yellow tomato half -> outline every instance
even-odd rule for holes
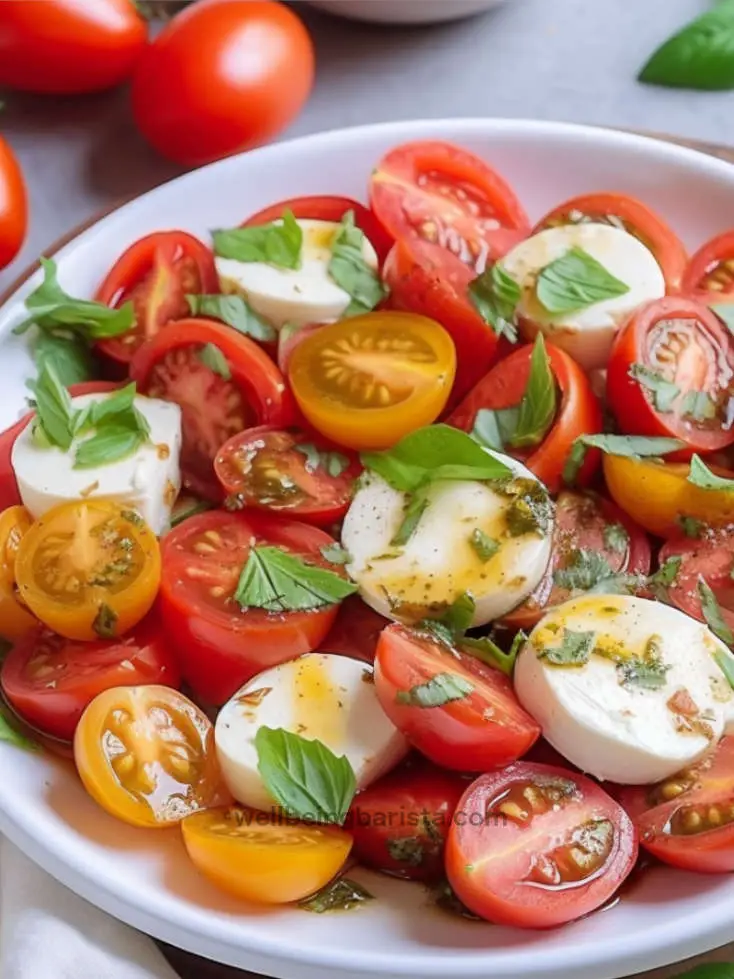
[[[734,523],[734,492],[702,489],[688,482],[689,465],[681,463],[661,463],[606,454],[603,463],[606,484],[613,499],[632,519],[649,532],[660,537],[670,537],[682,534],[681,518],[688,517],[701,521],[713,527]],[[734,478],[734,474],[718,468],[713,468],[718,475]]]
[[[289,362],[289,379],[296,399],[306,419],[323,435],[340,445],[359,450],[388,448],[410,432],[434,421],[445,406],[455,377],[456,355],[453,341],[445,329],[435,321],[415,314],[399,312],[374,312],[325,326],[304,339],[294,349]]]
[[[199,870],[216,885],[238,898],[259,903],[278,904],[298,901],[312,894],[330,881],[345,863],[352,845],[352,836],[338,827],[302,823],[236,806],[229,806],[194,814],[183,821],[182,828],[184,843],[190,857]]]
[[[160,580],[161,562],[157,539],[137,514],[108,501],[79,500],[55,507],[34,523],[19,544],[15,570],[21,599],[41,621],[60,635],[77,640],[113,637],[126,631],[143,618],[155,600]]]
[[[15,642],[38,624],[37,620],[18,600],[16,589],[15,564],[20,541],[32,525],[32,518],[23,506],[13,506],[0,513],[0,636],[8,641]]]

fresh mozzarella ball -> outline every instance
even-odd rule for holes
[[[134,453],[123,459],[93,468],[74,469],[75,452],[78,446],[88,435],[75,439],[68,452],[54,446],[41,447],[33,438],[33,426],[30,422],[14,442],[11,460],[23,504],[36,520],[57,504],[85,498],[112,500],[138,512],[154,533],[161,534],[168,525],[172,507],[180,488],[181,409],[178,404],[136,395],[133,403],[150,425],[150,439]],[[82,409],[91,403],[105,400],[111,394],[91,394],[72,398],[73,409]]]
[[[339,320],[351,301],[351,296],[336,284],[329,273],[333,239],[341,225],[333,222],[317,220],[298,220],[303,235],[301,267],[295,270],[280,268],[261,262],[243,262],[233,259],[216,257],[215,262],[221,289],[224,293],[241,295],[257,313],[279,330],[285,323],[301,326],[314,322],[325,323]],[[363,240],[362,256],[369,267],[377,272],[378,260],[375,250],[365,236]]]
[[[665,295],[665,280],[659,265],[649,249],[636,238],[625,231],[608,225],[591,223],[565,226],[545,230],[520,243],[502,259],[502,266],[520,286],[522,295],[517,311],[524,331],[531,340],[539,328],[550,341],[570,355],[588,371],[606,366],[615,335],[619,326],[637,306]],[[582,249],[601,264],[610,273],[628,286],[630,290],[623,295],[602,301],[573,312],[551,315],[538,302],[535,289],[537,273],[575,247]]]
[[[309,653],[295,660],[284,663],[254,677],[227,702],[218,715],[215,728],[216,748],[224,779],[232,795],[241,803],[262,810],[270,810],[276,803],[267,790],[259,773],[255,737],[260,727],[281,728],[310,740],[319,740],[338,756],[345,755],[354,769],[358,789],[363,788],[394,767],[408,751],[406,740],[384,713],[375,694],[371,668],[362,662],[335,654]]]
[[[706,626],[668,605],[636,597],[592,595],[564,603],[546,615],[534,629],[517,660],[514,676],[515,690],[522,705],[541,725],[544,737],[573,764],[598,778],[625,784],[646,784],[664,780],[702,757],[731,725],[733,693],[713,656],[731,654]],[[582,665],[554,665],[554,651],[579,641],[578,633],[588,634],[591,653]],[[658,660],[659,666],[645,675],[645,657]]]
[[[394,489],[374,472],[368,474],[355,494],[342,526],[342,544],[351,557],[346,570],[358,585],[363,600],[381,614],[396,621],[414,621],[441,610],[465,592],[471,594],[476,606],[473,627],[495,620],[523,601],[539,584],[550,558],[552,533],[552,507],[543,486],[521,463],[499,453],[491,453],[514,471],[514,483],[538,494],[538,506],[545,527],[518,533],[513,521],[517,501],[503,490],[478,481],[443,481],[433,484],[428,491],[428,504],[408,542],[399,546],[390,544],[403,521],[408,496]],[[497,544],[496,552],[486,560],[472,542],[478,532]],[[511,535],[511,524],[518,535]]]

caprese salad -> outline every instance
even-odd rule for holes
[[[487,163],[452,145],[432,141],[398,146],[375,165],[368,204],[331,196],[285,200],[202,242],[183,231],[158,231],[128,246],[91,299],[69,296],[49,258],[15,333],[28,333],[36,364],[26,416],[0,437],[0,620],[4,741],[35,743],[73,759],[81,781],[103,810],[148,830],[180,827],[188,855],[206,877],[230,893],[258,903],[298,903],[314,912],[363,903],[370,894],[343,874],[350,861],[435,886],[470,915],[508,925],[543,928],[567,923],[609,902],[634,868],[639,854],[692,871],[731,872],[734,863],[734,231],[708,242],[692,259],[662,218],[630,196],[603,192],[566,201],[532,227],[513,190]]]

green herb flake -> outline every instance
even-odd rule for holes
[[[510,342],[517,342],[516,310],[521,298],[521,287],[509,274],[500,263],[496,263],[488,268],[469,284],[468,297],[481,316],[499,337],[505,336]]]
[[[599,302],[623,295],[629,292],[629,286],[614,276],[582,248],[574,247],[565,254],[552,262],[540,271],[536,284],[536,293],[538,301],[550,315],[559,315],[586,308]]]
[[[424,863],[426,857],[425,848],[425,839],[416,835],[386,840],[386,848],[390,857],[397,863],[401,863],[411,867],[417,867]]]
[[[92,628],[96,635],[103,639],[110,639],[115,638],[117,626],[118,617],[116,612],[103,602],[99,606],[98,611],[92,624]]]
[[[616,663],[615,668],[620,685],[630,688],[637,688],[645,690],[656,690],[666,686],[667,680],[666,674],[671,667],[664,664],[657,653],[653,654],[646,653],[645,658],[633,657]]]
[[[311,442],[295,444],[294,449],[306,456],[305,468],[310,474],[315,472],[322,467],[330,477],[337,478],[349,467],[349,459],[342,453],[335,451],[321,451]]]
[[[268,224],[225,230],[215,230],[212,234],[214,251],[217,256],[243,262],[262,262],[279,268],[296,269],[300,268],[303,237],[301,228],[290,209],[283,213],[282,220]]]
[[[187,294],[186,299],[189,305],[192,315],[214,318],[232,327],[240,333],[260,342],[271,342],[277,339],[278,335],[276,330],[256,313],[242,296],[210,294]]]
[[[537,480],[525,477],[517,477],[507,481],[495,483],[493,488],[499,493],[509,498],[510,502],[505,512],[507,531],[513,538],[531,533],[544,537],[548,532],[553,514],[554,506],[544,485]]]
[[[199,352],[199,360],[209,369],[226,381],[230,381],[232,376],[230,366],[225,356],[219,347],[212,343],[206,343]]]
[[[308,564],[300,558],[274,546],[261,546],[252,548],[241,573],[233,599],[243,608],[260,608],[273,613],[319,608],[337,603],[357,590],[354,584],[335,572],[328,569]]]
[[[474,689],[474,685],[460,675],[445,672],[437,674],[429,680],[406,691],[401,690],[396,693],[395,699],[398,704],[422,708],[432,708],[442,706],[448,703],[466,698]]]
[[[656,410],[662,413],[672,412],[674,403],[681,393],[680,388],[674,383],[668,380],[659,372],[653,370],[640,363],[633,363],[630,367],[628,372],[630,377],[635,380],[650,393],[652,401]]]
[[[346,877],[341,877],[328,884],[314,895],[299,902],[298,907],[306,911],[319,914],[327,912],[352,910],[374,899],[373,895],[360,884]]]
[[[600,552],[584,549],[574,549],[569,554],[564,567],[556,569],[553,575],[554,583],[558,587],[574,591],[586,591],[592,588],[600,582],[612,576],[614,572],[608,562]]]
[[[556,667],[580,667],[588,663],[596,642],[596,633],[589,631],[574,631],[564,628],[560,647],[545,647],[537,652],[537,657],[550,665]]]
[[[692,390],[687,392],[684,397],[682,403],[680,413],[682,417],[689,417],[698,422],[709,421],[716,417],[717,413],[717,404],[706,391],[696,391]]]
[[[703,577],[699,577],[697,585],[698,594],[701,604],[701,611],[708,626],[715,635],[728,646],[734,646],[734,634],[724,619],[721,609],[714,593],[710,586]]]
[[[500,548],[500,543],[496,540],[490,537],[479,528],[475,528],[472,532],[469,538],[469,543],[479,558],[483,562],[487,562],[497,553]]]
[[[609,550],[622,554],[627,551],[629,544],[629,536],[625,528],[621,523],[616,522],[606,524],[603,532],[603,536],[605,547]]]
[[[706,528],[705,523],[698,519],[681,513],[677,518],[677,522],[685,536],[692,539],[701,539]]]
[[[324,545],[320,548],[320,552],[324,558],[326,560],[333,564],[340,565],[344,565],[350,563],[352,558],[348,551],[335,542],[331,544]]]
[[[509,676],[512,675],[517,656],[523,646],[528,641],[528,637],[521,629],[515,635],[508,651],[504,650],[494,642],[491,637],[471,638],[464,637],[457,642],[461,651],[469,654]]]
[[[691,457],[689,473],[687,477],[688,482],[698,487],[706,490],[731,492],[734,491],[734,480],[718,476],[710,470],[696,453]]]
[[[345,317],[363,314],[372,311],[389,293],[376,271],[365,261],[364,252],[365,235],[355,224],[354,212],[350,210],[343,215],[340,226],[333,239],[332,254],[328,270],[332,280],[352,298],[344,314]]]

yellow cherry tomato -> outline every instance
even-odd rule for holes
[[[60,635],[77,640],[113,637],[126,631],[140,621],[153,604],[158,590],[161,569],[160,552],[156,537],[136,513],[108,501],[79,500],[55,507],[34,523],[19,544],[15,570],[21,599],[41,621]]]
[[[734,492],[702,489],[688,482],[689,465],[682,463],[661,463],[605,454],[603,462],[606,485],[613,499],[629,516],[650,533],[664,538],[682,534],[681,518],[689,517],[715,527],[734,523]],[[710,467],[718,475],[734,479],[734,474],[720,468]]]
[[[288,371],[293,393],[306,419],[327,438],[343,446],[359,450],[388,448],[412,431],[433,422],[444,408],[453,383],[456,367],[456,355],[453,341],[445,329],[435,321],[419,315],[400,312],[374,312],[340,321],[317,330],[298,343],[290,357]]]
[[[31,526],[32,518],[23,506],[13,506],[0,513],[0,636],[14,643],[39,623],[35,618],[19,601],[16,588],[15,563],[20,542]]]
[[[153,828],[170,826],[199,809],[221,802],[221,777],[215,749],[212,723],[199,708],[178,691],[160,685],[144,685],[135,687],[113,687],[98,695],[85,710],[76,729],[74,740],[74,759],[84,786],[97,803],[114,816],[132,825]]]
[[[298,901],[312,894],[330,881],[345,863],[352,846],[352,836],[338,827],[304,823],[280,818],[275,814],[260,812],[236,806],[228,806],[194,814],[182,822],[183,840],[190,857],[199,870],[217,886],[238,898],[259,903],[278,904]]]

